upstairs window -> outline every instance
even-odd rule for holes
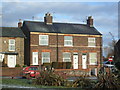
[[[42,63],[50,63],[50,52],[42,52]]]
[[[39,45],[48,45],[48,35],[39,35]]]
[[[89,55],[90,65],[96,65],[97,63],[97,53],[89,53]]]
[[[72,36],[64,36],[64,46],[72,46],[73,45],[73,41]]]
[[[88,47],[95,47],[96,45],[96,43],[95,38],[88,38]]]
[[[14,39],[10,39],[9,42],[9,51],[15,51],[15,40]]]
[[[63,54],[63,62],[71,62],[71,53],[65,52]]]

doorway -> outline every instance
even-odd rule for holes
[[[82,54],[82,69],[87,69],[87,56],[84,52],[84,54]]]

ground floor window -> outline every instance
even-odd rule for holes
[[[63,62],[71,62],[71,53],[67,52],[64,52],[63,55]]]
[[[97,63],[97,53],[89,53],[89,55],[90,65],[96,65]]]
[[[42,52],[42,63],[50,63],[50,52]]]

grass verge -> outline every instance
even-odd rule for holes
[[[46,86],[36,85],[32,84],[32,80],[24,79],[2,79],[2,84],[11,85],[16,85],[20,86],[29,87],[42,88],[65,88],[67,87],[57,86]]]

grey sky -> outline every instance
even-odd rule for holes
[[[53,16],[54,20],[52,21],[56,22],[60,22],[75,23],[86,23],[86,20],[87,16],[92,15],[94,20],[94,25],[98,31],[100,31],[103,35],[103,41],[104,45],[107,45],[109,41],[110,43],[112,39],[112,38],[109,33],[110,31],[115,37],[116,40],[118,36],[118,3],[116,2],[20,2],[17,0],[18,2],[3,2],[2,5],[2,26],[11,27],[17,27],[17,23],[19,19],[26,20],[32,20],[33,15],[35,17],[34,20],[39,21],[43,21],[44,14],[47,12],[51,12]],[[25,1],[27,0],[23,0]]]

